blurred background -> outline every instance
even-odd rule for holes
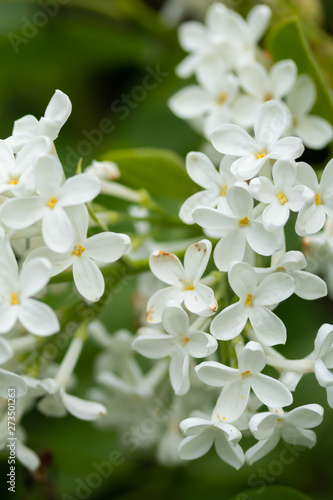
[[[70,0],[8,1],[0,0],[0,137],[5,138],[11,134],[13,121],[27,113],[41,117],[56,88],[69,95],[74,111],[57,139],[57,150],[67,172],[71,173],[79,158],[83,157],[83,166],[87,166],[93,158],[99,158],[107,151],[126,148],[151,147],[170,149],[184,158],[188,151],[200,149],[202,139],[184,122],[171,114],[166,100],[185,84],[175,76],[174,69],[184,55],[177,42],[177,24],[186,19],[202,19],[210,0]],[[90,424],[68,417],[64,419],[46,418],[36,412],[30,414],[23,420],[29,437],[29,446],[38,451],[42,459],[42,468],[33,475],[20,467],[17,476],[17,497],[24,500],[90,498],[98,500],[173,499],[213,497],[221,499],[249,500],[246,496],[236,496],[240,491],[255,486],[260,492],[258,498],[265,499],[265,484],[292,486],[316,500],[330,500],[333,496],[332,452],[333,448],[333,411],[327,407],[325,390],[320,388],[311,375],[301,381],[295,397],[295,404],[318,403],[325,407],[325,422],[317,429],[318,445],[313,449],[288,454],[290,464],[280,463],[281,446],[252,467],[245,466],[239,471],[235,471],[220,461],[213,451],[200,460],[179,467],[167,468],[157,465],[150,451],[132,451],[120,442],[115,434],[102,432]],[[273,0],[265,2],[272,7],[275,21],[295,13],[300,18],[303,30],[328,82],[333,86],[333,3],[329,0]],[[332,303],[327,299],[310,303],[301,300],[296,297],[279,306],[278,314],[285,321],[289,334],[287,346],[280,351],[292,358],[301,357],[311,351],[315,334],[323,322],[333,323]],[[125,326],[133,332],[135,318],[131,306],[131,296],[135,285],[132,281],[122,292],[114,296],[103,317],[111,332]],[[118,461],[109,477],[97,485],[87,485],[87,478],[94,470],[93,462],[105,461],[112,451],[118,451]],[[88,343],[78,364],[77,376],[82,380],[82,394],[91,377],[97,346]],[[258,2],[246,0],[230,0],[226,5],[245,15]],[[8,494],[3,480],[0,489],[2,499]],[[328,157],[330,151],[316,153],[322,161]],[[7,471],[6,463],[1,461],[1,473],[4,479]],[[149,82],[149,88],[142,90],[143,82]]]

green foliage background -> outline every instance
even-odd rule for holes
[[[130,156],[130,168],[124,177],[131,186],[140,187],[132,176],[136,168],[142,168],[145,176],[144,187],[149,188],[149,182],[159,188],[158,198],[175,216],[183,200],[193,188],[182,173],[175,174],[176,163],[181,170],[185,154],[201,147],[201,139],[181,120],[173,116],[167,106],[167,99],[185,84],[175,76],[174,68],[184,55],[178,45],[176,31],[162,26],[156,10],[162,2],[150,0],[149,4],[136,0],[63,0],[59,12],[33,35],[18,45],[18,54],[13,51],[11,34],[23,36],[22,28],[40,9],[43,2],[2,0],[0,4],[0,138],[10,135],[13,121],[24,114],[42,115],[55,89],[60,89],[69,95],[73,104],[73,112],[57,141],[57,148],[69,176],[73,173],[72,151],[77,151],[89,132],[100,128],[101,120],[110,119],[114,126],[113,131],[104,135],[82,160],[86,167],[92,158],[101,157],[111,150],[107,157],[117,159],[126,157],[126,153],[114,150],[141,148],[160,148],[174,152],[167,155],[173,166],[167,171],[165,156],[150,151],[143,162]],[[69,417],[60,420],[44,417],[36,412],[29,414],[23,421],[29,436],[28,445],[39,451],[43,459],[43,469],[33,476],[20,467],[17,476],[17,498],[31,500],[77,498],[78,479],[87,484],[87,479],[94,470],[93,463],[106,461],[111,451],[119,450],[124,460],[98,488],[92,488],[89,497],[95,500],[170,499],[214,497],[223,500],[277,499],[294,500],[305,498],[289,489],[277,489],[278,485],[294,488],[315,500],[331,500],[333,493],[332,462],[333,438],[333,412],[328,408],[324,389],[320,388],[311,375],[301,381],[295,397],[295,405],[318,402],[326,409],[324,423],[317,429],[318,443],[315,449],[298,451],[287,466],[281,463],[282,445],[252,467],[246,466],[237,472],[221,462],[213,452],[196,462],[174,469],[162,468],[154,462],[150,452],[132,452],[118,441],[115,435],[97,430],[90,424]],[[333,8],[331,2],[272,0],[275,22],[284,21],[289,15],[296,16],[321,69],[321,85],[333,85]],[[323,322],[333,323],[332,304],[328,299],[309,303],[295,297],[280,306],[278,312],[287,325],[289,342],[280,351],[290,357],[298,358],[312,351],[314,335]],[[136,282],[132,281],[121,292],[111,296],[103,316],[111,332],[125,326],[134,332],[135,318],[131,306],[131,296]],[[158,68],[168,75],[140,102],[134,102],[124,119],[115,102],[132,93],[134,88],[141,85],[148,68]],[[77,374],[82,382],[82,397],[91,380],[94,358],[99,350],[89,341],[78,364]],[[273,47],[277,59],[290,56],[283,54],[283,46],[268,37],[265,43]],[[317,164],[323,164],[330,154],[328,150],[315,155],[309,152],[307,158]],[[8,494],[5,484],[7,469],[6,463],[1,461],[1,499]],[[238,11],[245,14],[255,2],[236,2]],[[319,93],[326,98],[325,113],[331,113],[330,90]],[[124,211],[126,204],[114,200],[110,208]],[[298,65],[308,65],[306,52],[300,52]],[[165,196],[165,185],[172,195],[172,200]],[[296,240],[292,242],[293,249],[299,247],[300,242]],[[161,227],[157,237],[163,238],[165,232]],[[126,230],[120,223],[114,230]]]

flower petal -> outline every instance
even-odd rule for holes
[[[230,286],[237,296],[241,298],[246,298],[248,294],[254,295],[257,287],[257,276],[255,271],[253,267],[246,263],[240,262],[236,262],[230,266],[229,273],[228,277]]]
[[[249,314],[249,318],[255,334],[258,339],[262,344],[270,346],[278,344],[285,344],[286,340],[286,328],[284,324],[281,319],[268,309],[264,307],[260,306],[256,306],[251,309]]]
[[[179,304],[181,304],[184,298],[184,292],[174,287],[167,287],[157,291],[151,296],[148,302],[147,307],[147,314],[146,318],[149,323],[160,323],[163,311],[169,301],[174,301]]]
[[[295,287],[293,280],[289,275],[285,273],[281,273],[277,272],[269,276],[262,281],[258,287],[256,294],[256,300],[255,298],[256,305],[268,306],[279,303],[284,300],[288,298],[294,293]]]
[[[212,97],[198,85],[190,85],[180,90],[169,99],[168,103],[171,110],[175,115],[181,118],[186,119],[197,118],[195,117],[201,116],[208,111],[212,104]]]
[[[105,407],[99,403],[82,399],[75,396],[63,393],[63,402],[68,412],[77,418],[82,420],[89,421],[95,420],[101,417],[106,415],[107,411]]]
[[[178,287],[183,287],[183,281],[186,279],[183,267],[178,257],[171,253],[166,252],[162,251],[156,251],[151,254],[149,261],[150,268],[152,272],[157,278],[165,283]]]
[[[246,345],[241,352],[238,358],[238,363],[239,371],[242,373],[249,371],[254,374],[262,371],[266,364],[266,357],[263,349],[258,342],[250,341]]]
[[[51,271],[52,267],[50,262],[44,258],[34,258],[36,259],[31,259],[23,265],[20,275],[19,280],[20,294],[22,299],[28,297],[32,296],[45,288],[49,281],[51,275]]]
[[[92,302],[97,302],[104,293],[105,285],[103,276],[98,266],[88,256],[87,258],[84,254],[74,260],[73,265],[73,274],[75,286],[81,295]]]
[[[231,305],[226,308],[215,317],[211,324],[211,332],[217,340],[230,340],[234,338],[241,333],[245,326],[248,318],[248,311],[240,301],[236,303]]]
[[[188,290],[184,292],[184,303],[186,307],[190,312],[203,316],[210,316],[216,312],[218,305],[216,300],[212,289],[200,283],[195,285],[194,290]]]
[[[135,338],[132,345],[134,350],[143,356],[152,359],[160,359],[165,357],[171,355],[173,347],[172,345],[173,339],[170,335],[155,331],[151,333],[145,333]]]
[[[88,174],[83,173],[83,174],[76,175],[68,179],[61,188],[59,202],[63,207],[68,206],[72,206],[77,205],[91,201],[100,193],[101,187],[101,182],[96,176]]]
[[[259,441],[253,446],[246,451],[245,456],[246,463],[251,466],[255,462],[262,458],[272,451],[277,445],[280,440],[280,435],[278,432],[274,434],[268,439]]]
[[[206,384],[215,387],[222,387],[237,381],[241,379],[239,371],[233,368],[223,365],[220,363],[212,361],[206,361],[208,362],[203,362],[196,366],[195,370],[199,379]]]
[[[296,134],[302,139],[305,145],[309,148],[316,150],[322,149],[330,143],[333,135],[332,131],[333,131],[332,127],[330,123],[324,119],[318,116],[309,115],[307,116],[303,116],[298,119],[297,125],[295,129]]]
[[[169,367],[169,372],[171,384],[174,390],[176,395],[183,395],[187,393],[190,387],[189,372],[189,358],[188,354],[184,355],[184,353],[177,349],[172,355]]]
[[[48,305],[34,299],[26,298],[20,305],[18,309],[18,318],[21,323],[29,332],[39,336],[48,336],[60,331],[60,326],[56,314]]]
[[[293,400],[292,394],[282,383],[275,379],[267,376],[260,373],[255,375],[251,379],[251,386],[254,392],[260,401],[267,406],[276,408],[281,407],[287,406],[291,404]]]
[[[42,233],[45,244],[54,252],[63,253],[67,252],[74,247],[74,231],[64,208],[55,206],[54,210],[47,208],[44,214],[42,225]]]
[[[234,261],[242,261],[244,257],[246,242],[246,234],[241,229],[240,231],[238,228],[231,231],[224,236],[218,243],[215,248],[214,253],[214,261],[217,267],[221,271],[227,271],[230,264]]]
[[[275,144],[281,135],[286,125],[286,115],[281,105],[275,101],[268,101],[259,108],[256,114],[254,122],[254,129],[256,140],[259,144],[266,146]]]
[[[227,124],[228,125],[223,125],[214,130],[211,135],[211,140],[215,149],[221,153],[229,155],[241,157],[247,155],[255,149],[255,143],[251,136],[243,129],[237,125]]]
[[[206,454],[212,446],[214,441],[212,433],[208,432],[204,432],[198,435],[186,437],[181,443],[179,449],[179,455],[182,460],[193,460],[198,458]]]
[[[205,271],[209,260],[212,248],[212,243],[208,240],[205,239],[191,245],[187,250],[185,254],[184,261],[184,267],[186,279],[192,281],[195,283],[201,278]]]
[[[172,304],[171,301],[164,310],[162,314],[162,320],[163,326],[166,332],[173,336],[183,335],[188,333],[189,329],[189,319],[187,314],[182,307],[176,304]]]
[[[104,232],[93,236],[85,241],[85,251],[87,256],[101,262],[105,262],[109,263],[117,261],[130,247],[130,239],[127,235],[108,232]]]

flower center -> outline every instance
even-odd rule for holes
[[[82,253],[85,251],[85,248],[79,244],[77,244],[74,248],[72,254],[73,255],[77,255],[75,256],[81,257]]]
[[[15,292],[11,292],[11,305],[18,305],[20,303],[19,300],[18,296]]]
[[[285,193],[281,191],[282,192],[277,193],[277,195],[276,195],[281,205],[283,205],[288,202],[288,198],[286,197]]]
[[[250,306],[252,304],[253,300],[253,296],[250,294],[248,294],[246,298],[245,303],[246,306]]]
[[[11,177],[10,181],[7,183],[10,185],[17,185],[19,181],[19,177],[17,176],[13,177]]]
[[[225,92],[221,92],[218,97],[217,99],[217,103],[221,105],[225,103],[228,97],[228,94]]]
[[[273,93],[266,93],[264,97],[264,101],[266,102],[271,100],[275,97],[271,94]]]
[[[220,188],[220,196],[225,197],[226,195],[228,186],[226,185],[222,186]]]
[[[241,373],[241,374],[243,378],[247,378],[251,376],[252,375],[250,370],[246,370],[246,371]]]
[[[317,194],[319,193],[315,194],[315,203],[317,206],[321,204],[321,199],[319,194]]]
[[[58,199],[54,197],[50,198],[50,199],[47,205],[49,208],[53,210],[55,206],[58,201]]]
[[[183,290],[186,291],[190,290],[194,290],[193,281],[187,280],[184,281],[184,286]]]
[[[241,226],[245,226],[248,225],[250,221],[249,220],[247,217],[243,217],[240,221],[239,219],[239,223]]]
[[[268,154],[264,151],[260,151],[256,153],[255,154],[256,159],[261,159],[263,158]]]

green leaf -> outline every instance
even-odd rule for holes
[[[310,497],[295,489],[287,487],[281,486],[267,486],[263,492],[263,486],[261,486],[256,489],[252,488],[239,493],[230,500],[295,500],[312,500]]]
[[[284,486],[266,486],[264,492],[262,484],[265,482],[263,481],[257,489],[252,488],[239,493],[234,497],[233,497],[228,500],[294,500],[312,500],[312,499],[300,491]]]
[[[317,100],[312,112],[326,119],[333,125],[333,105],[331,96],[327,84],[324,79],[321,71],[302,32],[300,24],[297,18],[293,16],[283,20],[275,25],[270,34],[268,40],[268,45],[275,61],[279,61],[283,59],[293,59],[297,65],[299,74],[306,73],[311,76],[317,88]]]
[[[151,195],[185,199],[198,190],[196,186],[185,171],[183,160],[176,154],[167,150],[157,149],[139,148],[141,149],[115,150],[105,154],[102,159],[115,162],[118,166],[121,173],[120,182],[134,189],[146,189]]]

